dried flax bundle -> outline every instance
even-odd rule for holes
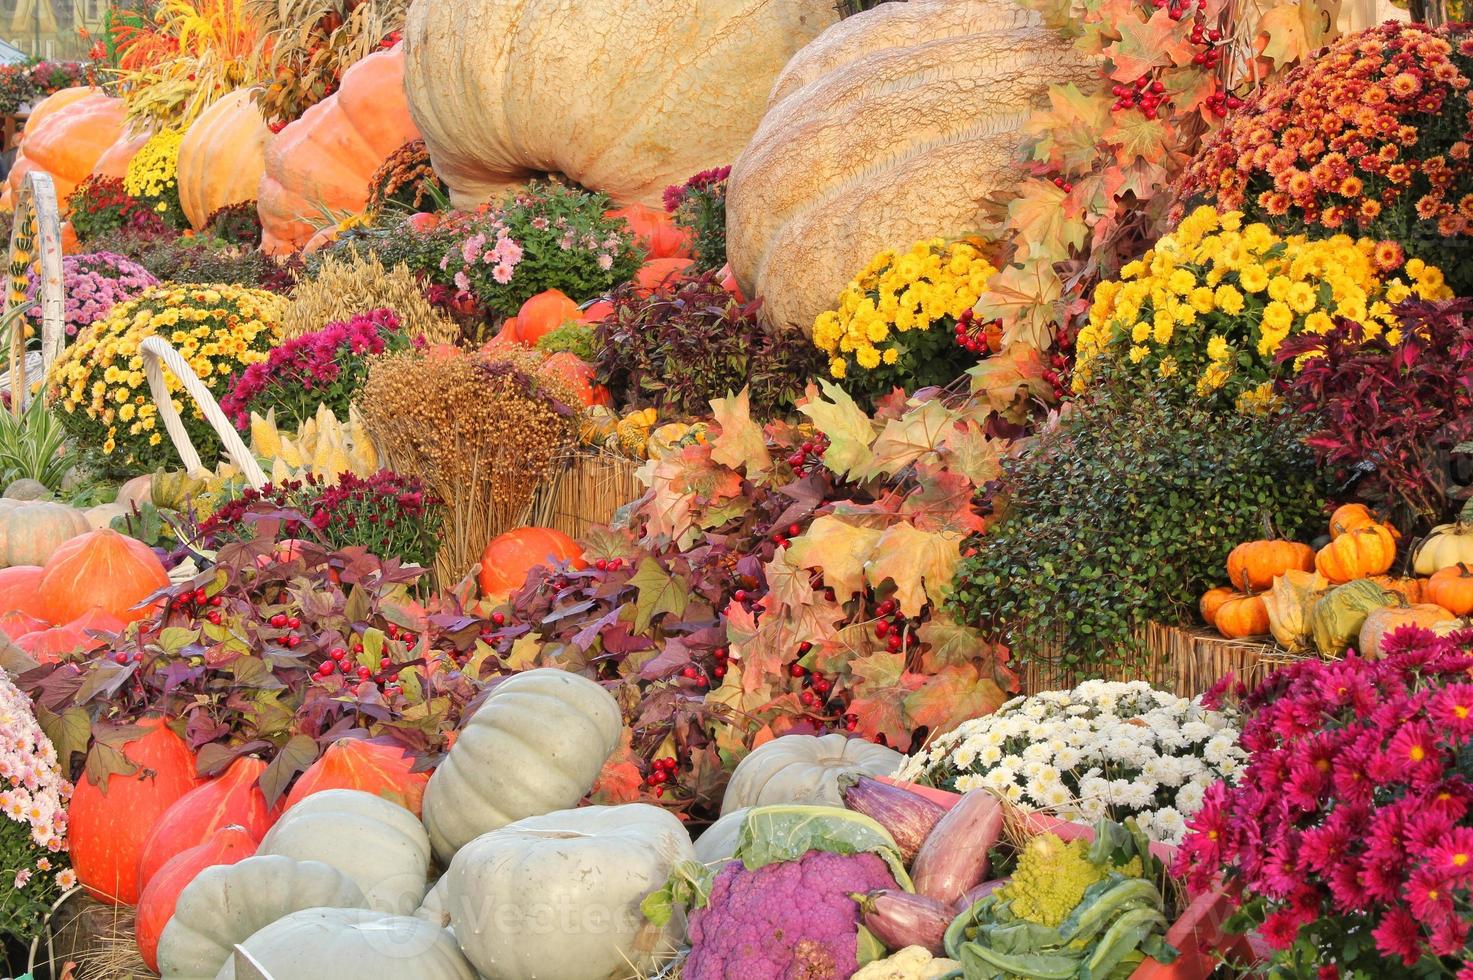
[[[316,278],[302,280],[293,291],[283,323],[285,340],[320,330],[329,323],[342,322],[375,309],[390,309],[397,316],[405,333],[410,336],[423,336],[432,343],[454,343],[459,337],[459,327],[452,319],[431,306],[414,274],[402,263],[387,271],[376,256],[363,257],[353,252],[343,257],[325,256]]]
[[[441,587],[457,583],[478,561],[489,539],[516,525],[539,486],[577,438],[580,408],[569,386],[554,373],[543,370],[545,355],[525,348],[495,348],[473,353],[412,350],[384,357],[372,367],[359,404],[367,430],[391,470],[420,478],[448,507],[445,537],[434,568]]]

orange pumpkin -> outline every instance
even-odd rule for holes
[[[139,899],[138,866],[142,848],[157,821],[170,806],[199,783],[193,751],[156,716],[139,722],[143,734],[121,746],[124,756],[139,769],[128,775],[113,773],[107,778],[105,789],[86,776],[77,784],[69,808],[69,838],[71,861],[80,883],[98,900],[133,905]]]
[[[231,865],[254,855],[259,841],[242,827],[225,827],[199,844],[172,857],[162,865],[141,892],[135,915],[135,932],[139,954],[149,968],[158,973],[157,950],[162,931],[174,912],[180,893],[206,868],[219,865]]]
[[[1366,505],[1358,503],[1342,504],[1332,512],[1329,524],[1329,529],[1332,539],[1350,531],[1371,525],[1384,524],[1396,539],[1400,540],[1400,532],[1392,526],[1384,522]]]
[[[301,249],[303,254],[311,254],[320,250],[336,241],[340,234],[340,229],[335,225],[329,225],[316,230]]]
[[[522,587],[530,571],[537,567],[565,560],[575,569],[586,568],[581,549],[571,537],[554,529],[538,527],[521,527],[500,535],[490,541],[482,555],[479,582],[483,595],[495,598],[503,597]]]
[[[1262,596],[1237,593],[1221,603],[1216,612],[1213,624],[1222,636],[1232,639],[1267,635],[1270,631],[1270,623],[1266,607]]]
[[[645,251],[647,259],[680,258],[690,258],[690,240],[687,230],[677,225],[670,214],[664,211],[641,204],[633,204],[606,212],[606,218],[623,218],[629,226],[637,243]]]
[[[263,761],[250,757],[239,757],[223,773],[192,789],[177,800],[164,812],[147,838],[139,859],[138,878],[140,888],[145,888],[164,864],[173,857],[206,841],[226,827],[239,826],[258,842],[274,822],[274,814],[268,807],[258,782],[266,767]]]
[[[81,253],[81,246],[74,227],[70,221],[63,221],[60,226],[62,255],[74,255]]]
[[[217,99],[191,124],[180,143],[178,162],[178,187],[181,206],[193,229],[203,230],[210,215],[222,207],[255,200],[264,170],[266,145],[271,135],[251,89],[239,89]]]
[[[1386,591],[1395,593],[1407,602],[1413,604],[1429,600],[1425,597],[1424,580],[1415,578],[1405,578],[1386,575],[1382,576],[1372,576],[1371,580]]]
[[[406,224],[414,231],[421,234],[427,233],[438,227],[440,220],[439,215],[431,212],[417,212],[406,218]]]
[[[420,817],[423,797],[430,772],[411,772],[415,760],[402,747],[354,738],[342,738],[330,744],[325,752],[299,777],[286,799],[285,808],[291,807],[313,793],[331,789],[349,789],[372,793],[402,806]]]
[[[106,149],[93,166],[91,174],[119,179],[126,177],[128,166],[133,158],[151,136],[151,134],[135,135],[125,131],[111,146]]]
[[[1199,611],[1205,623],[1209,626],[1215,625],[1216,614],[1224,603],[1236,595],[1233,589],[1226,587],[1215,587],[1204,593],[1199,602]]]
[[[1354,580],[1383,574],[1391,568],[1396,555],[1396,543],[1388,527],[1382,524],[1372,524],[1343,533],[1320,549],[1315,560],[1315,568],[1333,584],[1343,584]]]
[[[599,402],[601,388],[593,383],[595,375],[593,368],[572,352],[564,351],[552,355],[544,362],[543,369],[561,378],[574,388],[580,403],[586,408]]]
[[[1314,552],[1308,545],[1285,540],[1266,539],[1240,543],[1230,553],[1227,560],[1228,578],[1234,587],[1243,592],[1264,591],[1272,586],[1274,578],[1290,570],[1309,571],[1314,569]]]
[[[747,301],[734,274],[731,269],[730,262],[722,267],[718,274],[720,278],[720,285],[740,303],[746,303]]]
[[[364,57],[343,73],[340,88],[267,141],[265,167],[257,195],[263,230],[263,249],[269,254],[286,254],[300,249],[314,234],[324,206],[335,214],[363,212],[368,202],[370,178],[390,154],[421,136],[408,111],[404,87],[404,58],[402,45]]]
[[[683,258],[664,258],[647,261],[637,272],[634,280],[636,293],[641,296],[647,296],[666,287],[671,285],[685,275],[689,268],[690,260]]]
[[[71,94],[55,111],[46,111],[34,128],[28,123],[22,143],[7,179],[12,201],[18,192],[24,176],[32,170],[44,171],[52,176],[61,209],[66,213],[68,196],[91,172],[101,158],[122,136],[124,127],[124,102],[94,90],[80,95]],[[62,93],[57,93],[44,101],[48,102]]]
[[[591,326],[600,322],[612,312],[614,308],[612,302],[605,300],[598,300],[583,308],[578,318],[580,322]]]
[[[145,545],[108,528],[88,532],[70,540],[57,549],[44,565],[40,586],[41,597],[52,621],[70,622],[96,607],[126,622],[133,622],[150,614],[151,609],[139,605],[147,596],[167,586],[170,581],[160,559]]]
[[[1371,610],[1367,615],[1358,635],[1358,651],[1362,656],[1373,659],[1382,656],[1384,640],[1388,635],[1405,626],[1413,626],[1431,629],[1440,624],[1455,621],[1456,617],[1448,610],[1438,605],[1426,603],[1418,604],[1400,603]]]
[[[48,621],[46,608],[40,597],[39,588],[42,571],[39,565],[17,565],[0,569],[0,610],[17,611],[43,621]]]
[[[567,321],[579,321],[581,310],[576,303],[559,290],[551,289],[537,294],[525,301],[515,317],[517,340],[532,347],[545,335],[561,326]]]
[[[108,645],[106,640],[94,634],[98,632],[116,634],[121,633],[127,625],[121,620],[96,606],[76,619],[63,625],[42,629],[17,637],[15,644],[40,663],[54,663],[66,656],[78,652],[87,653]]]
[[[1428,579],[1423,589],[1426,600],[1444,608],[1458,616],[1466,616],[1473,612],[1473,573],[1464,562],[1457,565],[1439,570]]]
[[[0,615],[0,633],[14,642],[33,633],[45,631],[49,628],[49,624],[44,620],[19,610],[12,610]]]

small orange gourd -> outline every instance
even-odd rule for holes
[[[1454,566],[1437,571],[1427,580],[1423,590],[1427,601],[1437,604],[1458,616],[1466,616],[1473,612],[1473,573],[1467,564],[1461,562]]]
[[[1263,539],[1238,544],[1230,553],[1227,560],[1228,579],[1236,589],[1246,592],[1258,592],[1270,588],[1275,578],[1288,570],[1309,571],[1314,569],[1314,552],[1308,545],[1291,541],[1275,539]]]
[[[1220,634],[1226,638],[1235,639],[1266,635],[1270,633],[1270,624],[1267,610],[1262,595],[1235,594],[1220,605],[1216,613],[1214,624]]]
[[[1199,612],[1204,622],[1209,626],[1214,626],[1217,614],[1222,605],[1236,595],[1233,589],[1226,587],[1214,587],[1205,592],[1199,601]]]
[[[1316,557],[1315,568],[1333,584],[1342,584],[1355,580],[1384,574],[1392,567],[1396,553],[1396,542],[1389,527],[1383,524],[1371,524],[1343,533],[1321,548]]]

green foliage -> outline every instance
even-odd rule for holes
[[[592,362],[596,357],[597,348],[592,327],[576,323],[566,323],[539,338],[536,344],[537,349],[550,353],[572,352],[585,361]]]
[[[684,184],[667,188],[664,197],[665,208],[671,213],[676,224],[689,232],[695,267],[699,270],[717,270],[726,264],[726,196],[730,165],[701,172],[693,176]]]
[[[161,281],[188,284],[230,283],[282,292],[289,288],[291,280],[272,260],[255,248],[234,244],[212,236],[179,237],[170,235],[142,236],[123,231],[101,235],[88,245],[91,250],[115,252],[136,261]]]
[[[18,417],[9,410],[0,411],[0,485],[7,485],[16,480],[27,479],[38,481],[54,492],[58,491],[66,474],[80,461],[80,457],[68,443],[66,430],[58,419],[50,413],[39,398],[32,400]]]
[[[1323,519],[1323,486],[1311,454],[1301,441],[1303,423],[1290,417],[1240,416],[1173,401],[1158,392],[1121,393],[1105,390],[1075,405],[1025,456],[1005,462],[1003,484],[1008,509],[1000,523],[977,541],[978,552],[959,566],[951,599],[957,617],[1007,641],[1020,656],[1058,658],[1066,666],[1087,671],[1130,647],[1134,630],[1148,620],[1180,621],[1203,590],[1222,581],[1225,558],[1235,544],[1261,535],[1265,516],[1287,537],[1304,536]]]

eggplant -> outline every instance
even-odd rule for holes
[[[960,901],[967,891],[985,880],[989,865],[988,851],[998,842],[1003,829],[1004,811],[998,799],[985,789],[976,789],[965,794],[941,819],[926,838],[911,865],[910,872],[916,892],[951,906]]]
[[[849,773],[839,778],[844,804],[850,809],[872,818],[887,830],[897,843],[903,862],[908,865],[915,856],[926,838],[946,812],[944,807],[913,792],[862,774]]]
[[[894,950],[912,946],[922,946],[935,956],[944,955],[944,937],[955,916],[950,907],[934,899],[902,891],[885,889],[849,896],[860,905],[862,925],[888,948]]]
[[[1010,879],[1003,878],[985,881],[967,890],[963,896],[954,906],[956,912],[963,912],[970,908],[983,898],[995,891],[1007,885]]]

